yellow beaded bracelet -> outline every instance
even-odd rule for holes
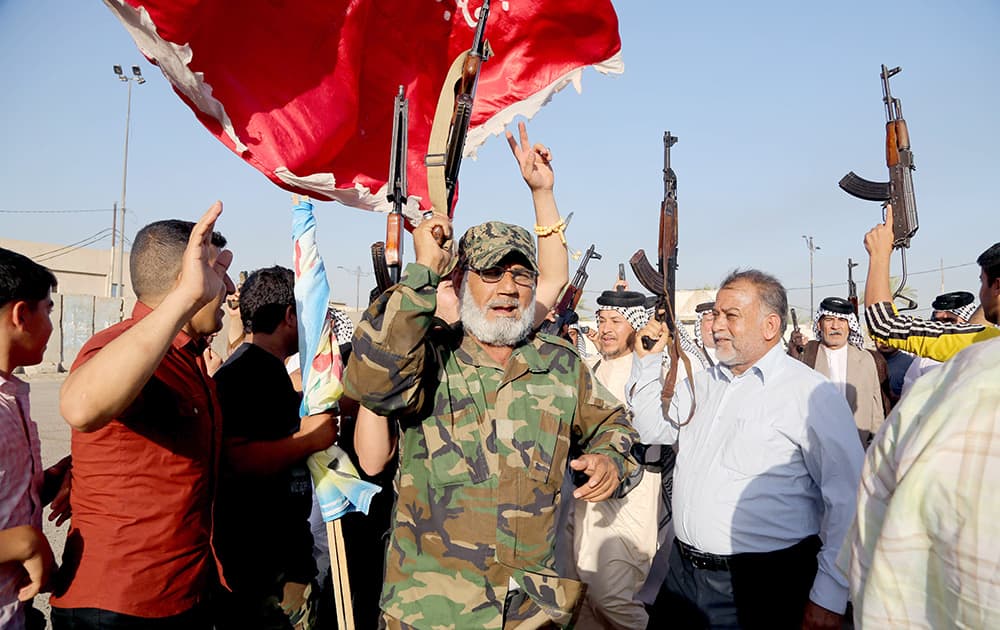
[[[541,226],[536,224],[534,227],[534,231],[537,236],[542,237],[548,236],[556,232],[560,237],[561,241],[564,246],[567,245],[564,233],[566,226],[565,220],[561,219],[558,222],[550,226]]]

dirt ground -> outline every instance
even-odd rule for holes
[[[59,413],[59,391],[66,374],[53,374],[20,377],[30,383],[31,390],[30,395],[31,415],[38,426],[41,446],[43,465],[48,467],[70,453],[70,428],[61,417]],[[48,520],[49,511],[46,507],[43,519],[43,528],[58,562],[61,558],[64,544],[69,525],[68,522],[57,528]],[[48,595],[43,594],[36,597],[34,603],[35,607],[44,612],[47,619],[49,614]]]

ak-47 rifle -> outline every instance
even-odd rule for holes
[[[839,185],[848,194],[861,199],[880,202],[890,205],[893,219],[893,247],[899,249],[902,257],[902,278],[893,297],[905,300],[909,304],[904,310],[916,309],[917,303],[903,295],[907,275],[905,250],[919,227],[911,172],[915,169],[906,122],[903,118],[899,99],[893,97],[890,90],[889,79],[901,71],[900,67],[889,69],[883,63],[881,73],[882,89],[887,121],[886,126],[886,161],[890,177],[888,182],[875,182],[859,177],[852,170],[840,180]]]
[[[670,165],[670,148],[679,140],[668,131],[663,136],[664,150],[664,197],[661,203],[660,216],[657,270],[650,264],[643,249],[638,250],[629,260],[633,271],[640,283],[659,298],[656,310],[656,318],[666,323],[673,337],[669,352],[671,363],[663,385],[662,397],[666,400],[673,396],[677,376],[678,362],[683,361],[687,374],[691,375],[690,361],[681,349],[680,335],[676,333],[677,324],[675,316],[675,274],[677,266],[678,242],[676,176]],[[646,350],[651,349],[656,341],[644,336],[640,341]],[[693,400],[688,422],[693,415],[694,405]]]
[[[555,335],[559,335],[564,325],[576,308],[581,298],[584,286],[588,278],[586,267],[591,259],[601,260],[602,256],[594,250],[596,245],[592,244],[585,253],[571,283],[565,289],[560,300],[554,308],[555,321],[546,320],[539,328],[539,332]]]
[[[408,198],[406,171],[408,124],[408,102],[404,94],[404,87],[401,85],[394,101],[392,144],[391,143],[387,199],[393,206],[386,219],[386,240],[374,243],[371,247],[373,268],[376,280],[376,288],[372,291],[371,298],[373,300],[399,281],[403,255],[404,217],[402,212]]]
[[[482,64],[490,55],[485,37],[485,29],[490,10],[490,0],[484,0],[478,16],[478,22],[471,47],[465,58],[459,79],[456,85],[456,92],[454,108],[449,129],[446,154],[427,154],[425,163],[430,168],[443,166],[446,192],[446,212],[449,217],[453,216],[457,182],[472,113],[477,85]]]
[[[848,299],[852,306],[855,314],[857,317],[859,310],[859,301],[857,291],[857,286],[853,278],[853,268],[859,265],[858,263],[854,263],[850,257],[848,260]]]

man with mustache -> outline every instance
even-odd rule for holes
[[[452,227],[447,217],[436,216],[421,223],[413,232],[415,259],[399,282],[370,306],[356,332],[344,382],[346,394],[379,415],[395,419],[400,424],[398,497],[391,531],[381,605],[388,628],[458,627],[492,629],[570,624],[580,601],[581,583],[565,578],[555,563],[555,524],[566,467],[585,473],[587,481],[573,492],[573,498],[595,502],[609,498],[632,468],[626,456],[635,437],[621,406],[591,375],[573,346],[558,337],[533,334],[538,267],[533,239],[525,229],[494,220],[469,229],[459,243],[457,264],[451,274],[460,299],[461,327],[432,326],[441,274],[450,267]],[[574,442],[583,447],[583,454],[571,460],[568,455]]]
[[[827,297],[821,301],[813,327],[814,340],[804,342],[800,331],[793,333],[790,348],[805,347],[797,358],[831,380],[845,397],[851,408],[862,444],[866,447],[885,419],[881,384],[874,356],[863,348],[863,339],[858,319],[849,300],[837,297]]]
[[[573,506],[573,553],[578,575],[587,585],[587,594],[576,627],[586,630],[594,628],[645,628],[649,619],[643,603],[636,597],[648,574],[659,544],[665,536],[665,530],[656,535],[661,515],[661,474],[644,470],[641,480],[626,496],[599,503],[581,503]],[[600,357],[592,367],[595,378],[621,402],[625,401],[625,387],[631,371],[637,332],[648,320],[645,295],[616,286],[615,290],[605,291],[597,298],[597,346]]]
[[[637,359],[628,390],[635,428],[643,435],[654,434],[658,443],[675,445],[677,450],[672,501],[676,537],[660,598],[669,617],[649,627],[839,629],[847,601],[847,581],[834,564],[853,516],[863,454],[845,398],[829,380],[785,354],[782,341],[788,309],[786,290],[776,278],[758,270],[734,271],[722,283],[716,297],[712,329],[718,364],[680,383],[668,405],[663,399],[658,356],[667,343],[669,329],[654,319],[639,334],[658,339],[649,353],[637,344]]]

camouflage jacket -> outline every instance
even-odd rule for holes
[[[430,326],[436,306],[437,275],[422,265],[410,264],[402,281],[371,306],[358,327],[344,381],[347,394],[378,414],[398,418],[401,433],[398,496],[387,561],[381,608],[408,627],[502,628],[503,606],[511,577],[527,594],[526,605],[508,613],[507,627],[536,627],[542,622],[568,623],[581,595],[582,584],[558,576],[554,567],[555,520],[571,442],[578,442],[586,452],[610,455],[622,479],[634,466],[625,456],[636,436],[620,403],[594,380],[572,344],[541,334],[516,347],[506,366],[499,366],[469,334]]]

